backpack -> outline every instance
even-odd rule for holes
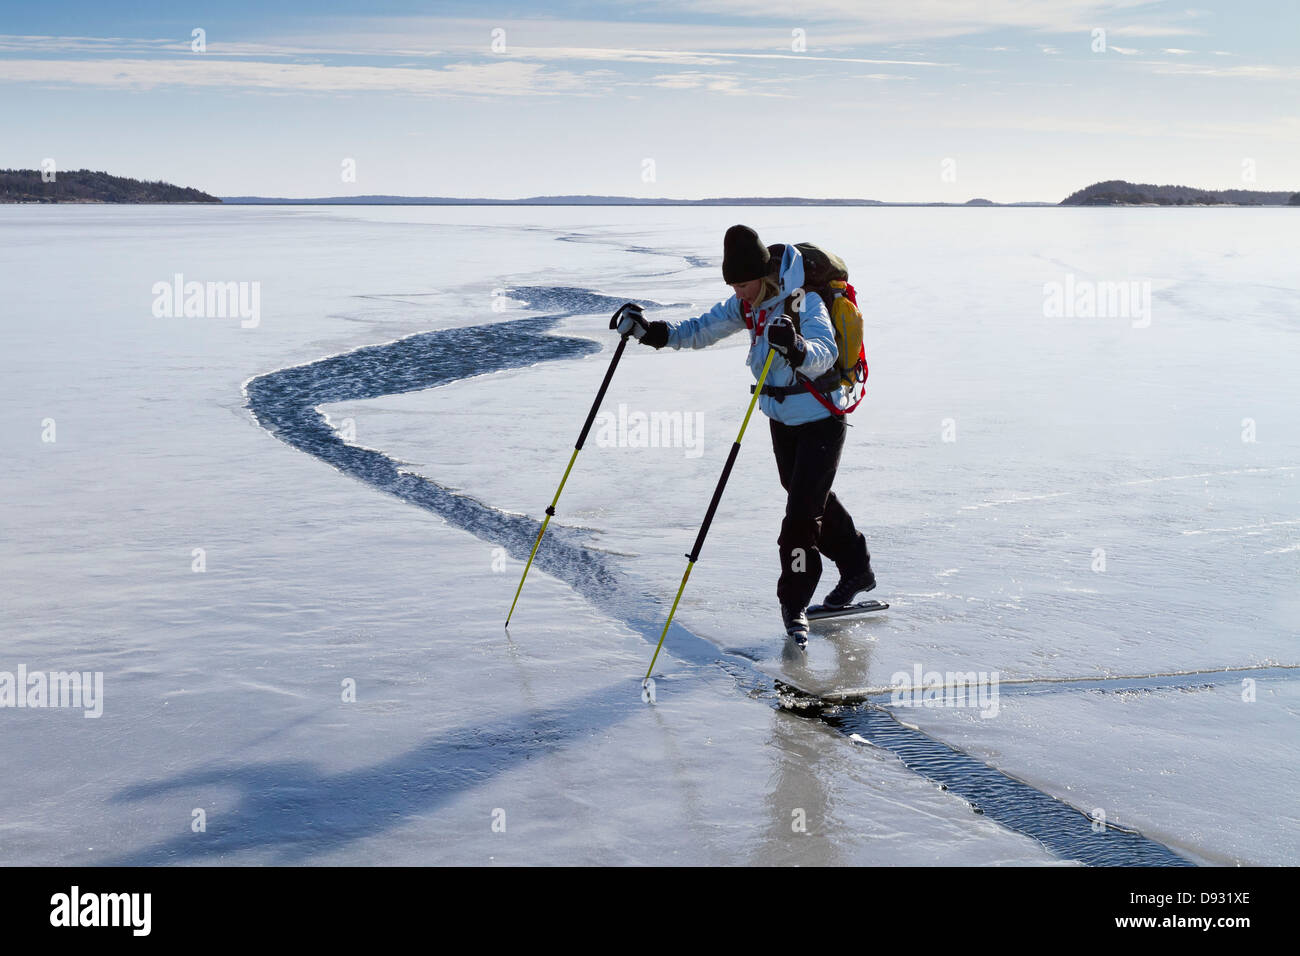
[[[787,388],[765,386],[764,393],[776,395],[779,400],[801,389],[808,391],[829,411],[838,416],[844,416],[856,409],[862,400],[868,375],[864,341],[864,322],[856,301],[856,291],[848,281],[847,267],[841,258],[812,243],[798,243],[794,245],[802,256],[805,273],[804,285],[785,299],[785,314],[790,317],[797,331],[800,325],[799,308],[802,304],[800,293],[816,292],[826,306],[835,334],[838,356],[835,364],[815,381],[796,373],[801,385]],[[845,409],[838,408],[830,399],[830,394],[844,386],[849,387],[850,403]],[[784,243],[767,247],[774,263],[779,265],[785,250]]]

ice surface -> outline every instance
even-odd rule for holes
[[[0,270],[9,301],[2,426],[6,596],[0,668],[104,670],[106,715],[4,709],[3,862],[477,862],[1042,863],[1056,859],[872,748],[857,746],[824,724],[779,712],[753,675],[811,671],[825,687],[884,683],[915,664],[1032,679],[1296,662],[1300,426],[1296,425],[1294,223],[1285,210],[355,209],[8,208],[0,216]],[[538,314],[506,289],[567,286],[663,304],[651,317],[695,314],[726,293],[716,274],[720,233],[735,220],[754,222],[768,241],[818,239],[848,259],[868,317],[869,399],[856,414],[836,487],[869,537],[888,612],[858,621],[818,624],[806,664],[786,661],[773,596],[781,499],[763,418],[756,417],[677,617],[725,660],[757,661],[753,671],[717,665],[674,630],[657,665],[657,705],[641,705],[638,686],[653,647],[639,618],[588,601],[535,567],[507,637],[500,627],[523,565],[488,541],[334,469],[258,428],[240,390],[251,376],[419,333]],[[1295,717],[1293,686],[1284,682],[1243,721],[1229,709],[1234,688],[1134,702],[1102,695],[1018,698],[994,721],[946,710],[926,714],[928,729],[1079,807],[1099,806],[1198,859],[1295,862],[1295,847],[1241,809],[1293,818],[1294,777],[1269,761]],[[740,336],[698,354],[629,348],[605,407],[702,416],[704,441],[696,448],[607,447],[589,438],[551,524],[558,541],[589,537],[629,581],[629,601],[665,613],[749,394]],[[321,409],[356,441],[499,512],[537,517],[551,498],[614,344],[605,312],[565,317],[556,332],[597,342],[600,352]],[[256,330],[222,319],[154,319],[150,286],[178,272],[199,280],[261,281],[263,318]],[[1150,279],[1153,320],[1044,318],[1043,282]],[[1179,770],[1147,792],[1111,757],[1149,736],[1151,762]],[[1185,718],[1212,742],[1180,749],[1173,731]],[[1082,719],[1107,731],[1060,749]],[[191,832],[193,809],[207,810],[207,833]],[[357,681],[357,702],[340,701],[343,679]],[[1209,800],[1230,781],[1241,786],[1234,800]],[[39,440],[45,418],[57,421],[57,442]],[[193,548],[206,550],[206,573],[192,572]]]
[[[1226,865],[1292,865],[1300,855],[1300,825],[1294,795],[1300,783],[1300,736],[1295,732],[1300,706],[1296,680],[1256,680],[1253,699],[1244,699],[1241,680],[1207,685],[1192,675],[1180,687],[1107,693],[1091,690],[1044,689],[1041,693],[1001,696],[997,720],[984,720],[970,708],[912,707],[898,710],[902,718],[1024,781],[1122,827],[1131,827],[1202,863]]]

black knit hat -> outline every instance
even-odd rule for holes
[[[729,228],[724,237],[724,255],[722,268],[724,280],[727,284],[737,284],[764,277],[769,271],[770,254],[768,249],[760,240],[756,232],[748,226],[738,224]]]

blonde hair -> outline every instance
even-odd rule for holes
[[[764,302],[778,295],[780,291],[780,286],[776,279],[770,275],[764,275],[761,280],[760,290],[755,300],[755,304]]]

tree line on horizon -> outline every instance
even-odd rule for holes
[[[1291,194],[1285,190],[1276,192],[1242,189],[1208,190],[1176,185],[1136,184],[1125,181],[1113,180],[1095,183],[1071,194],[1059,205],[1120,205],[1143,204],[1170,205],[1284,205],[1300,205],[1300,193]]]
[[[105,172],[88,170],[58,171],[51,182],[44,181],[41,170],[0,169],[0,203],[48,203],[71,202],[112,203],[221,203],[220,199],[196,189],[178,186],[161,181],[147,181],[111,175]]]
[[[177,186],[163,181],[148,181],[112,175],[102,171],[80,170],[58,172],[52,182],[45,182],[40,170],[0,169],[0,203],[222,203],[222,199],[193,188]],[[1247,190],[1243,189],[1207,190],[1175,185],[1134,184],[1119,179],[1092,184],[1067,196],[1059,205],[1092,206],[1150,204],[1170,206],[1185,205],[1283,205],[1300,206],[1300,192]],[[555,202],[582,200],[589,204],[622,201],[628,197],[539,197]],[[812,200],[790,197],[786,200],[824,205],[851,203],[885,204],[870,200]],[[771,204],[779,200],[756,197],[750,201],[759,204]],[[393,201],[420,201],[409,197],[375,197]],[[996,205],[986,200],[974,199],[965,205]],[[741,201],[720,199],[711,202],[727,204]],[[519,201],[493,200],[502,204],[512,204]],[[258,197],[239,197],[242,202]],[[346,202],[348,197],[337,197],[337,201]],[[641,200],[652,205],[656,200]]]

